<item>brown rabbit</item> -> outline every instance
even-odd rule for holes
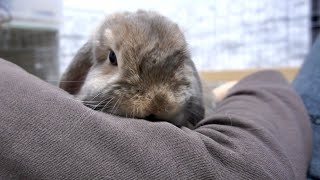
[[[187,126],[194,125],[200,120],[204,118],[204,110],[201,85],[198,74],[190,56],[184,36],[177,25],[165,17],[155,12],[147,11],[138,11],[134,13],[117,13],[107,17],[88,41],[77,53],[69,67],[63,75],[60,83],[60,87],[76,97],[90,107],[104,112],[126,117],[147,119],[153,121],[167,121],[179,126]]]

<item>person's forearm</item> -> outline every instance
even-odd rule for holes
[[[220,141],[225,146],[221,146],[226,152],[239,153],[236,157],[247,159],[243,161],[239,161],[243,167],[248,166],[248,171],[255,169],[254,167],[258,166],[262,167],[263,162],[265,171],[281,170],[287,174],[282,177],[273,177],[273,179],[279,179],[292,177],[292,179],[305,179],[306,172],[311,153],[311,131],[308,116],[301,100],[292,89],[292,88],[279,73],[269,71],[257,73],[242,80],[235,85],[226,96],[224,100],[218,104],[216,112],[212,117],[202,121],[196,131],[197,131],[211,138],[204,137],[203,140],[213,147],[216,146],[216,141]],[[216,131],[207,130],[211,128]],[[224,152],[223,150],[218,152]]]
[[[199,123],[197,129],[193,130],[185,128],[180,129],[171,124],[164,122],[150,122],[143,120],[121,118],[92,110],[73,100],[71,96],[61,90],[38,79],[5,61],[0,60],[0,177],[4,179],[9,178],[36,179],[93,179],[97,178],[114,179],[267,179],[301,179],[306,168],[310,153],[310,131],[306,114],[300,101],[289,86],[278,73],[270,72],[256,74],[240,82],[231,91],[227,98],[219,104],[215,114]]]

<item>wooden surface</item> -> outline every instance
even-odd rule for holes
[[[204,81],[209,82],[221,82],[230,81],[239,80],[244,77],[255,72],[262,70],[267,70],[265,69],[247,69],[243,70],[234,70],[214,71],[201,71],[200,74],[201,77]],[[298,71],[298,68],[272,68],[272,70],[276,70],[281,72],[289,81],[293,80]]]

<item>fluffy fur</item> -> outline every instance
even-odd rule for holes
[[[80,49],[62,77],[60,87],[72,94],[78,99],[94,109],[113,114],[126,117],[147,119],[153,121],[167,121],[179,126],[187,126],[194,125],[204,117],[204,110],[202,96],[202,89],[198,74],[190,56],[185,38],[177,25],[165,17],[155,12],[145,11],[139,11],[134,13],[127,12],[114,14],[106,18],[93,34],[86,44]],[[115,52],[118,62],[118,66],[114,66],[109,62],[108,55],[111,50]]]

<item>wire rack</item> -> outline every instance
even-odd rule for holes
[[[43,79],[52,83],[56,85],[57,81],[51,81],[54,80],[58,80],[59,76],[58,51],[59,53],[59,40],[58,31],[56,30],[41,29],[31,28],[11,27],[8,23],[13,19],[7,5],[8,4],[6,0],[0,0],[0,58],[8,60],[22,67],[27,71]]]
[[[58,54],[58,35],[57,31],[47,31],[30,29],[8,28],[0,28],[0,57],[10,61],[22,67],[29,72],[47,81],[57,80],[59,75]],[[51,83],[56,84],[56,81]]]
[[[147,9],[153,9],[168,17],[178,24],[182,29],[187,39],[191,53],[197,67],[200,71],[231,70],[253,68],[292,67],[297,67],[302,63],[311,43],[310,22],[310,12],[311,0],[292,0],[288,1],[270,0],[241,0],[237,1],[231,0],[218,1],[220,0],[204,1],[178,0],[173,2],[164,2],[161,4],[148,3],[147,1],[142,5],[137,5],[132,3],[124,4],[122,8],[133,11],[140,6]],[[61,32],[61,55],[60,60],[63,64],[67,64],[87,38],[89,34],[88,27],[92,30],[104,15],[117,11],[117,8],[108,3],[108,9],[90,8],[90,10],[82,7],[78,10],[71,3],[70,7],[65,7],[64,12],[64,21],[66,22]],[[86,24],[86,26],[81,26],[81,24]],[[62,69],[67,66],[63,65]]]

